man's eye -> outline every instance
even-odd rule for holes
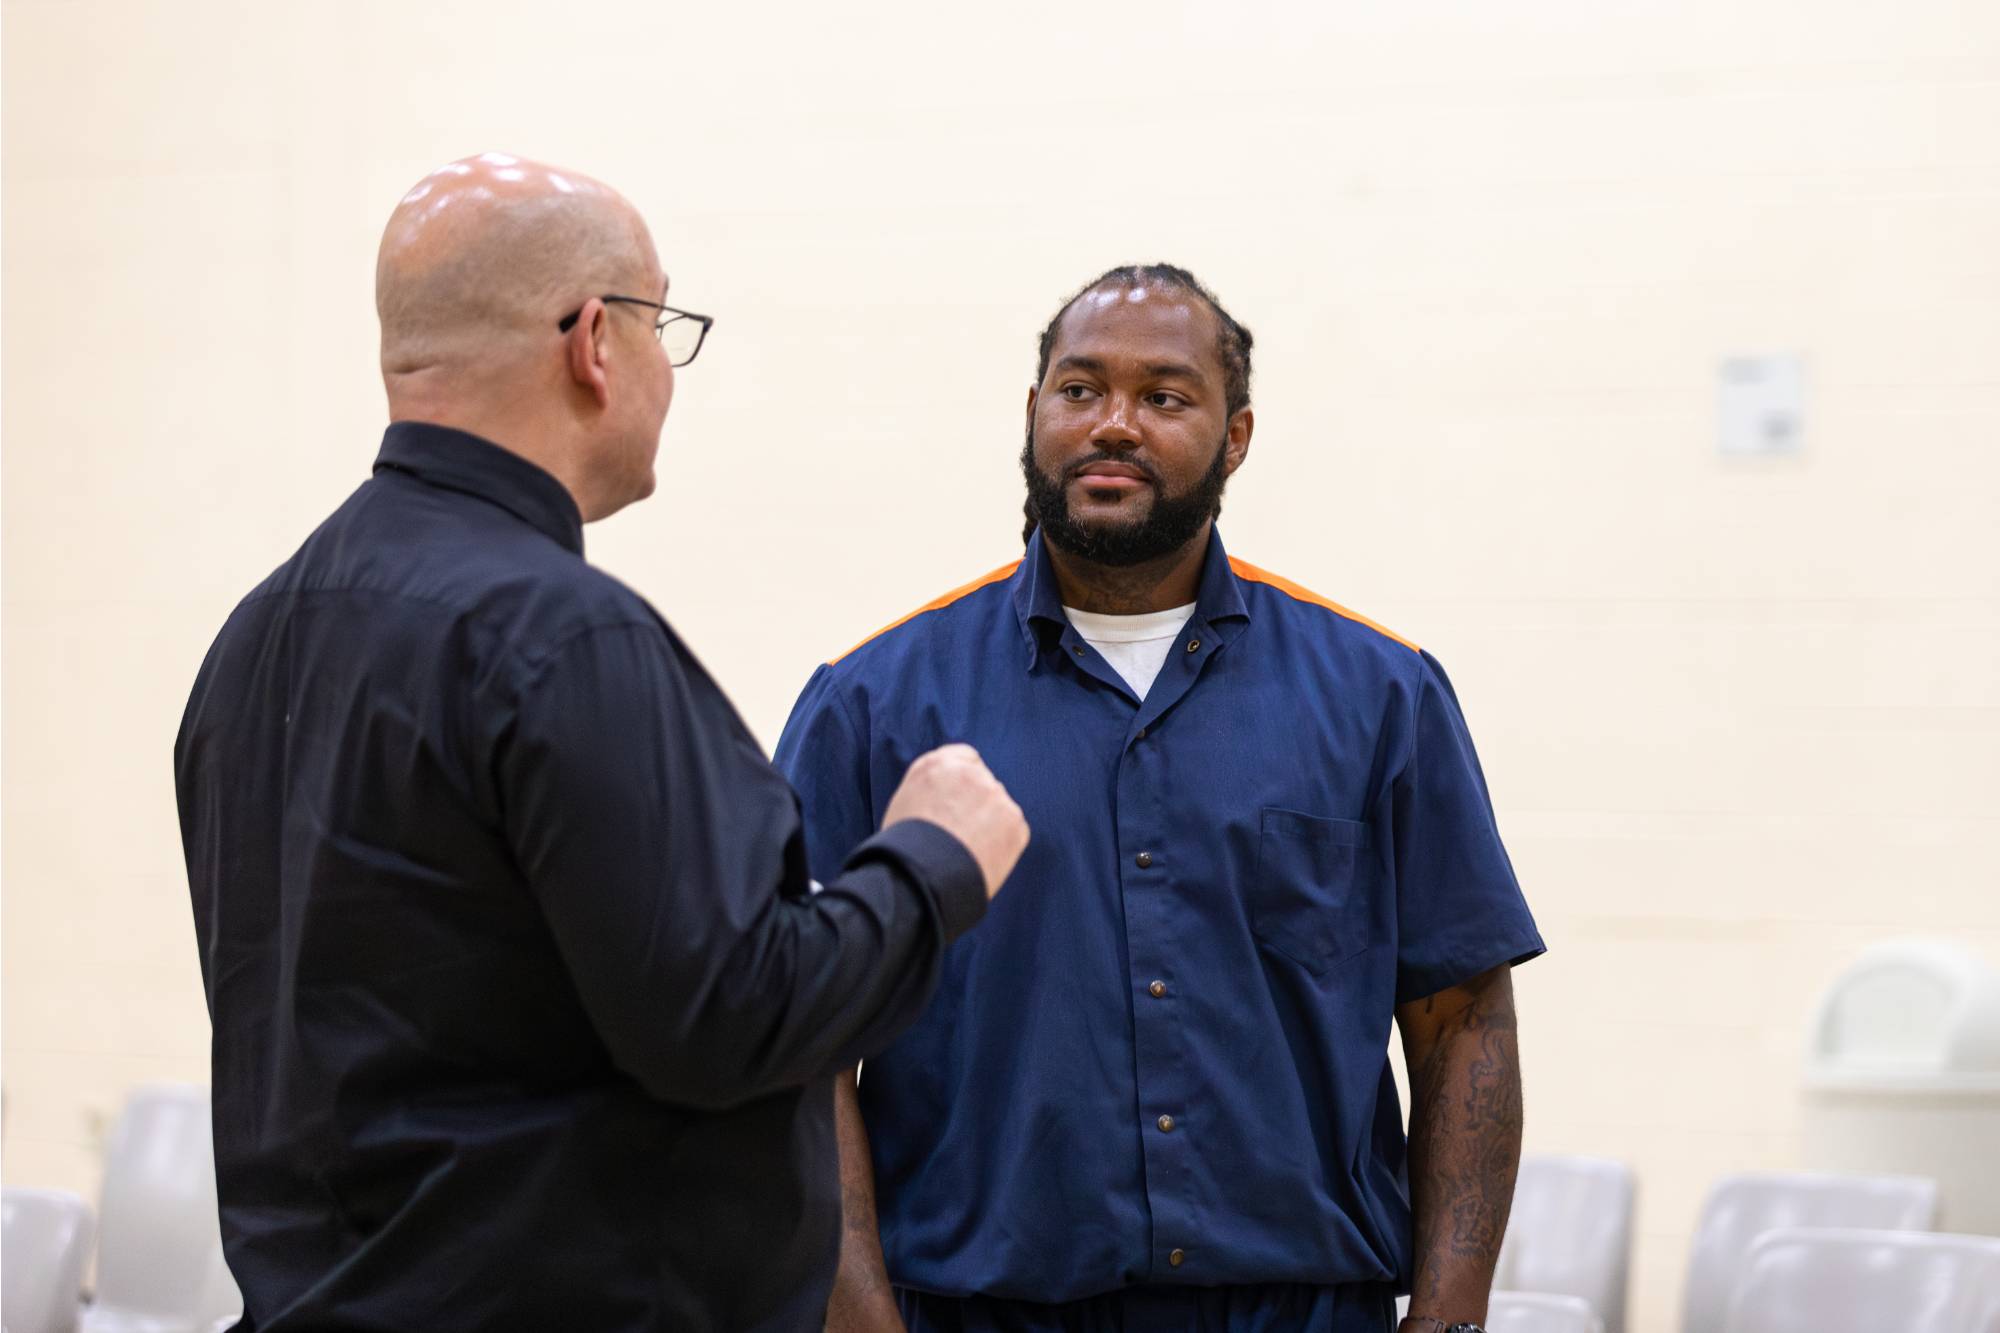
[[[1072,383],[1064,386],[1061,391],[1065,398],[1071,401],[1082,401],[1091,394],[1087,386]]]
[[[1185,405],[1185,401],[1179,395],[1164,391],[1157,391],[1147,396],[1149,401],[1156,407],[1165,408],[1177,408]]]

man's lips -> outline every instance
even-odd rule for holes
[[[1073,479],[1091,489],[1121,491],[1151,485],[1153,481],[1143,470],[1131,464],[1104,462],[1090,463],[1078,470]]]

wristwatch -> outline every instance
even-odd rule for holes
[[[1484,1329],[1477,1324],[1466,1322],[1447,1324],[1433,1317],[1425,1316],[1406,1316],[1406,1318],[1432,1325],[1440,1333],[1485,1333]]]

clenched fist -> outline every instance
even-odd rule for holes
[[[891,800],[883,818],[884,829],[904,819],[924,819],[949,831],[971,852],[984,875],[990,900],[1026,849],[1030,831],[1021,810],[970,745],[952,743],[923,754],[913,762]]]

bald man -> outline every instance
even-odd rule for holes
[[[232,613],[200,670],[175,749],[179,806],[213,1037],[214,1131],[224,1245],[247,1306],[241,1329],[801,1329],[820,1325],[836,1261],[840,1215],[829,1076],[896,1037],[931,995],[944,948],[979,920],[1028,837],[1018,809],[970,750],[952,746],[915,760],[874,831],[822,891],[808,879],[797,804],[715,684],[645,601],[583,560],[582,526],[647,495],[677,363],[693,360],[708,321],[666,305],[667,282],[644,223],[615,191],[577,174],[492,153],[443,167],[408,192],[390,220],[378,258],[377,295],[391,420],[371,477]]]

